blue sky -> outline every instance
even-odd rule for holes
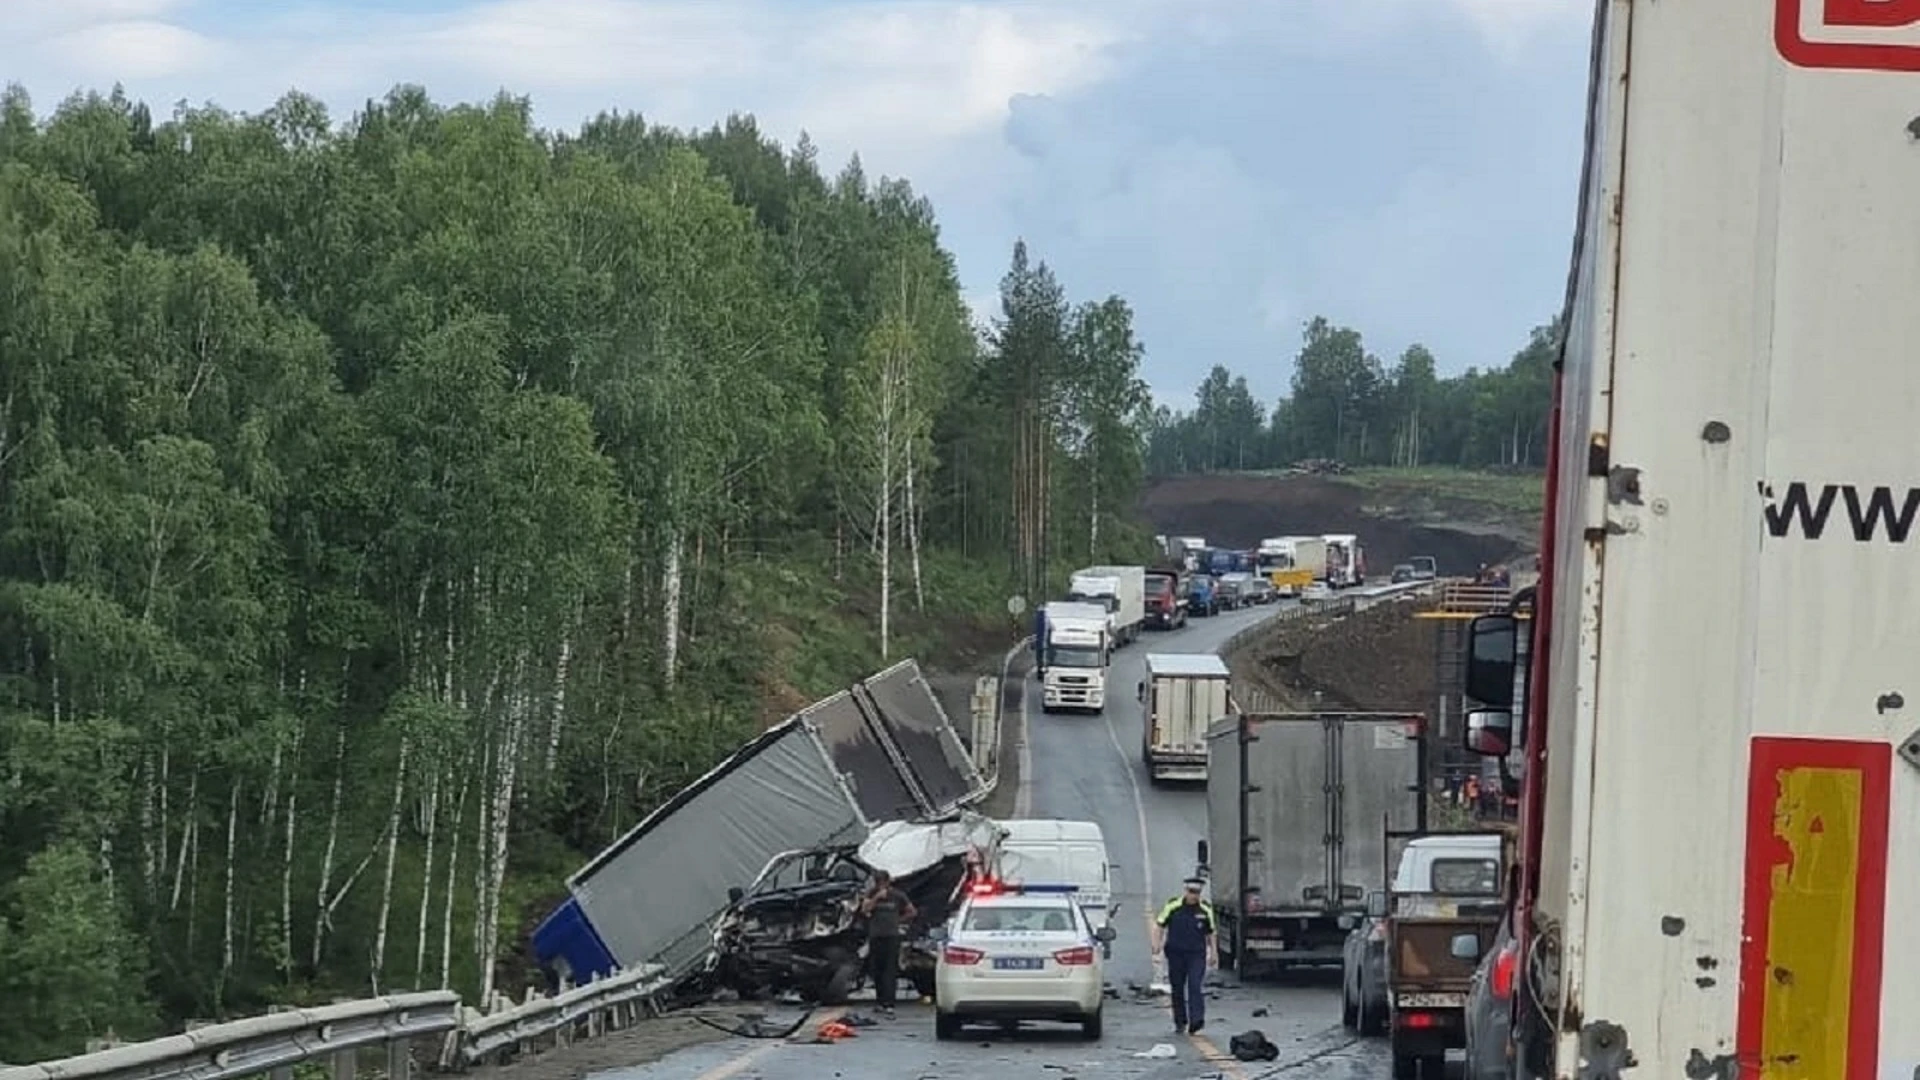
[[[531,96],[542,124],[569,128],[603,107],[637,110],[659,122],[704,126],[735,110],[756,113],[767,132],[789,143],[805,128],[834,167],[857,149],[869,173],[905,176],[934,201],[972,303],[989,312],[1014,239],[1023,236],[1078,300],[1118,293],[1134,304],[1156,397],[1183,407],[1213,363],[1240,371],[1267,401],[1285,391],[1303,322],[1317,313],[1356,327],[1385,361],[1416,340],[1434,350],[1444,372],[1503,363],[1558,306],[1571,230],[1584,100],[1588,0],[316,0],[0,0],[0,77],[25,83],[43,110],[75,88],[122,84],[163,113],[180,98],[253,112],[294,86],[324,98],[340,117],[399,81],[422,82],[438,100],[483,98],[502,88]]]

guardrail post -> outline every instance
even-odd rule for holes
[[[354,1080],[357,1064],[357,1052],[353,1050],[341,1050],[331,1055],[331,1070],[332,1080]]]
[[[390,1041],[387,1046],[387,1064],[388,1080],[410,1080],[411,1056],[410,1040],[403,1038]]]

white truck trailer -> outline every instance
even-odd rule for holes
[[[1139,689],[1147,720],[1142,726],[1142,757],[1154,783],[1164,780],[1201,781],[1208,779],[1207,727],[1216,719],[1232,711],[1229,669],[1218,656],[1210,654],[1154,654],[1146,656],[1147,677]]]
[[[1109,611],[1098,603],[1050,602],[1044,608],[1046,639],[1040,653],[1043,713],[1070,710],[1103,711],[1111,643],[1108,633]]]
[[[1512,701],[1511,616],[1489,616],[1470,634],[1468,748],[1500,757],[1524,724],[1523,864],[1514,919],[1520,940],[1513,1039],[1518,1077],[1671,1076],[1843,1080],[1912,1076],[1920,1065],[1920,973],[1898,915],[1920,907],[1920,698],[1909,700],[1920,633],[1916,555],[1920,465],[1911,434],[1920,393],[1920,258],[1920,3],[1885,0],[1607,0],[1596,5],[1586,164],[1550,429],[1542,569],[1526,629],[1535,637],[1525,693]]]
[[[1104,565],[1087,567],[1075,572],[1071,575],[1067,600],[1101,604],[1107,608],[1110,635],[1115,648],[1124,646],[1139,637],[1145,620],[1145,566]]]

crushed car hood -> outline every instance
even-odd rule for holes
[[[962,858],[971,850],[994,852],[1004,831],[996,822],[973,812],[963,812],[953,819],[939,822],[886,822],[875,827],[857,850],[856,857],[872,869],[885,871],[897,880],[914,875],[950,858]]]

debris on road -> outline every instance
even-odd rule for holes
[[[1132,1056],[1137,1059],[1173,1059],[1177,1054],[1175,1047],[1169,1043],[1157,1043],[1147,1050],[1135,1052]]]
[[[1238,1060],[1243,1062],[1266,1061],[1276,1060],[1280,1053],[1279,1048],[1268,1039],[1264,1032],[1258,1029],[1250,1029],[1237,1035],[1232,1036],[1229,1041],[1229,1052]]]

